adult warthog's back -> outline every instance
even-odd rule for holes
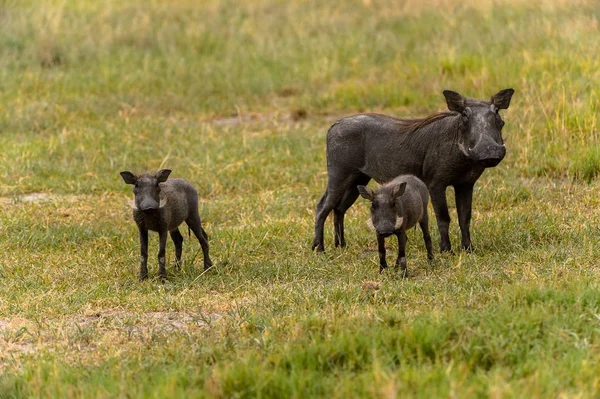
[[[471,213],[473,185],[486,168],[496,166],[504,157],[506,152],[501,133],[504,122],[497,111],[508,108],[513,93],[513,89],[505,89],[493,96],[490,101],[468,99],[453,91],[443,91],[450,112],[438,113],[423,119],[402,119],[376,114],[362,114],[341,119],[331,126],[327,135],[327,156],[328,178],[327,189],[317,205],[315,232],[312,248],[320,252],[324,250],[323,233],[324,223],[329,213],[334,210],[335,245],[345,247],[344,216],[346,211],[358,198],[358,185],[365,185],[372,179],[382,183],[402,174],[413,174],[425,182],[429,189],[440,233],[440,251],[451,251],[448,230],[450,220],[445,193],[446,187],[454,186],[463,248],[471,249],[469,228]]]

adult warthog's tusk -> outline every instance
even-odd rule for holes
[[[374,226],[371,218],[370,218],[366,220],[366,223],[369,228],[373,230],[375,230],[375,227]]]
[[[458,146],[460,150],[465,156],[470,157],[470,152],[473,150],[469,148],[468,152],[462,143],[458,143]]]

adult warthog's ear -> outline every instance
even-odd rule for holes
[[[370,201],[373,201],[374,197],[374,193],[373,190],[367,187],[362,185],[358,185],[357,187],[361,196],[366,199]]]
[[[159,183],[164,182],[166,181],[169,176],[171,172],[171,170],[167,169],[161,169],[156,173],[155,177],[158,181]]]
[[[405,182],[404,182],[399,185],[394,187],[392,191],[392,196],[394,200],[395,200],[404,194],[406,187],[407,183]]]
[[[137,177],[132,173],[128,171],[121,171],[120,174],[125,182],[126,184],[130,184],[134,185],[136,183],[137,179]]]
[[[514,94],[514,90],[511,88],[507,89],[502,90],[496,94],[491,98],[491,103],[494,105],[499,109],[506,109],[509,107],[512,96]]]
[[[466,98],[456,92],[449,90],[444,90],[443,93],[446,99],[449,110],[462,113],[466,106]]]

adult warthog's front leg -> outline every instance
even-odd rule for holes
[[[461,234],[461,244],[463,249],[467,251],[473,250],[470,235],[470,224],[472,212],[473,184],[467,184],[463,185],[459,185],[455,186],[455,197],[458,217]]]
[[[450,216],[448,210],[445,186],[432,186],[430,189],[431,200],[434,210],[440,235],[440,252],[452,252],[449,236],[449,232]]]
[[[429,260],[433,260],[434,258],[432,246],[432,242],[429,230],[428,216],[427,209],[425,209],[425,213],[420,222],[419,222],[427,252],[427,256]]]

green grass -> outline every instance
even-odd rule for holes
[[[0,398],[30,397],[597,397],[600,393],[600,255],[599,136],[596,124],[600,82],[600,10],[594,1],[465,1],[452,4],[436,0],[399,2],[370,0],[335,2],[261,0],[241,3],[227,0],[192,1],[7,1],[0,1],[0,349]],[[348,249],[333,249],[332,222],[326,223],[326,254],[311,253],[315,206],[326,185],[325,132],[337,117],[367,110],[414,118],[444,109],[443,89],[452,89],[471,97],[486,98],[507,86],[516,89],[510,109],[504,112],[508,157],[497,167],[486,171],[476,186],[472,231],[476,252],[439,255],[429,264],[419,231],[409,232],[408,261],[411,278],[401,280],[390,271],[379,276],[375,237],[365,224],[369,209],[360,199],[347,215]],[[150,281],[137,282],[139,243],[128,205],[133,194],[118,175],[121,170],[152,171],[164,166],[196,185],[201,196],[200,212],[209,236],[215,269],[202,273],[200,246],[185,235],[183,270],[173,270],[173,242],[168,242],[168,282],[157,281],[157,256],[149,257]],[[451,241],[457,249],[460,239],[451,195]],[[390,240],[389,263],[395,260],[396,243]],[[157,252],[157,235],[151,235],[150,252]],[[440,239],[432,221],[434,243]]]

